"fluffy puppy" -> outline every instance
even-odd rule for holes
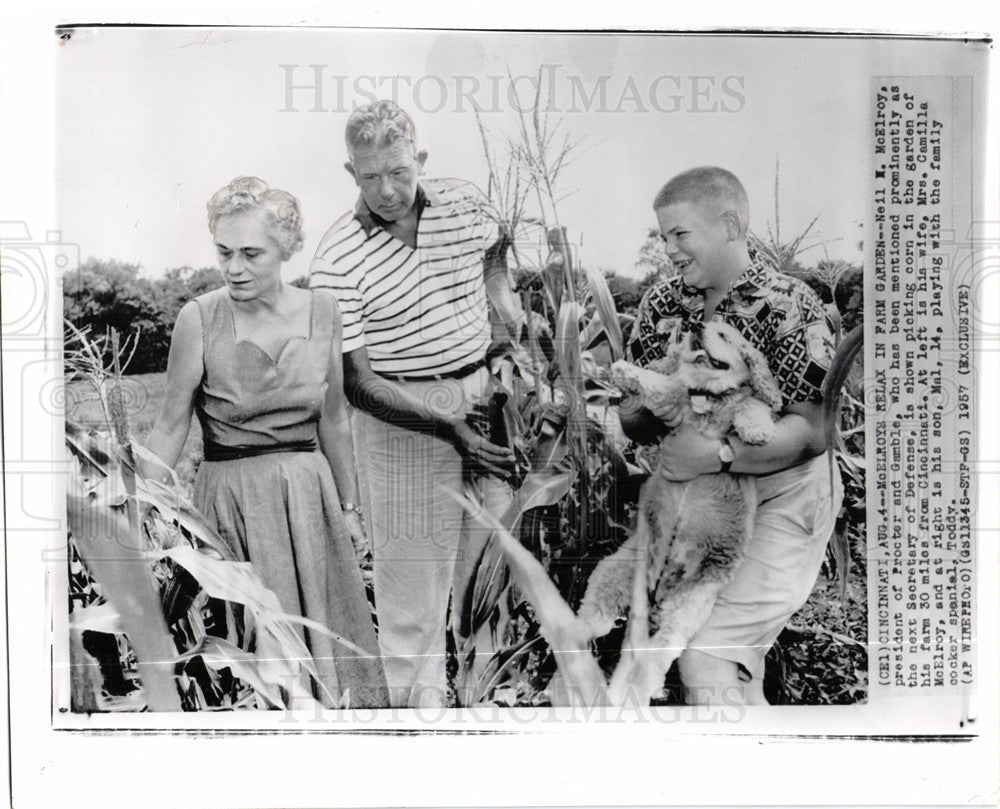
[[[731,580],[742,558],[742,550],[752,531],[756,502],[754,477],[714,473],[681,483],[670,481],[657,469],[641,488],[636,532],[614,553],[599,563],[590,579],[578,614],[591,638],[606,635],[630,605],[636,563],[644,564],[649,601],[651,662],[637,698],[647,701],[663,684],[666,671],[707,619],[721,588]],[[749,444],[765,444],[775,433],[774,415],[781,406],[781,396],[763,356],[736,329],[724,323],[710,322],[678,330],[666,357],[642,368],[620,361],[611,366],[611,376],[623,393],[634,393],[653,414],[662,417],[680,408],[682,420],[707,436],[720,438],[733,432]]]

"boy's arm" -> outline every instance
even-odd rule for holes
[[[745,474],[767,474],[788,468],[818,455],[827,450],[823,421],[822,384],[833,358],[834,348],[833,337],[822,304],[809,288],[798,281],[787,291],[785,313],[780,329],[781,336],[767,346],[766,355],[787,404],[781,412],[774,438],[760,446],[749,445],[734,437],[729,439],[734,451],[734,458],[729,471]],[[720,441],[705,438],[692,429],[684,427],[661,445],[660,463],[670,479],[687,480],[701,474],[720,471],[723,462],[719,457]],[[781,378],[775,371],[782,368]]]
[[[786,407],[776,424],[776,435],[766,444],[759,446],[746,444],[733,435],[729,438],[735,457],[729,470],[734,473],[760,475],[788,468],[820,454],[826,450],[823,426],[823,403],[814,401],[792,403]],[[720,472],[722,464],[719,455],[721,441],[704,436],[692,427],[684,424],[669,440],[662,443],[659,464],[663,473],[668,479],[678,481],[689,480],[700,475]]]
[[[680,415],[679,411],[671,414],[661,413],[659,418],[646,406],[642,396],[638,393],[626,393],[619,406],[619,418],[624,432],[629,439],[642,444],[658,442],[674,427],[679,423]],[[637,308],[635,320],[626,344],[626,360],[641,367],[651,360],[657,359],[663,352],[646,357],[643,336],[652,334],[656,331],[650,298],[657,292],[655,286],[647,290]]]

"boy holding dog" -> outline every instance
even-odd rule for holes
[[[783,396],[775,438],[762,446],[747,445],[735,437],[713,440],[680,422],[680,410],[655,420],[649,412],[622,406],[622,425],[637,440],[656,438],[675,427],[661,442],[660,473],[677,482],[720,471],[756,476],[758,504],[752,537],[745,550],[745,558],[733,581],[723,589],[708,620],[677,661],[688,703],[726,703],[766,704],[763,691],[764,656],[790,617],[806,602],[817,577],[842,496],[838,475],[832,490],[823,424],[822,386],[834,353],[832,327],[817,296],[802,282],[761,263],[748,246],[749,207],[746,192],[736,176],[718,167],[699,167],[675,176],[658,192],[653,205],[667,253],[679,274],[649,289],[641,303],[628,347],[632,361],[641,367],[665,355],[671,334],[691,323],[717,321],[729,323],[763,353]]]

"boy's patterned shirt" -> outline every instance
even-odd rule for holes
[[[834,328],[816,294],[803,282],[753,259],[751,265],[733,284],[716,309],[713,319],[726,322],[734,327],[767,358],[770,370],[782,392],[785,405],[795,402],[816,401],[822,399],[822,386],[834,354]],[[671,335],[683,324],[704,320],[704,298],[701,292],[684,284],[679,275],[651,287],[641,301],[629,343],[629,351],[632,361],[641,366],[665,356]]]

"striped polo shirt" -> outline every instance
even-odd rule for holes
[[[373,371],[381,374],[420,377],[448,373],[484,359],[491,337],[484,282],[483,252],[497,241],[497,227],[487,213],[489,203],[477,188],[464,180],[424,180],[418,185],[417,204],[421,206],[415,249],[390,235],[372,215],[361,197],[354,211],[340,218],[325,234],[310,265],[310,288],[330,290],[340,304],[343,326],[342,350],[346,353],[366,346]]]

